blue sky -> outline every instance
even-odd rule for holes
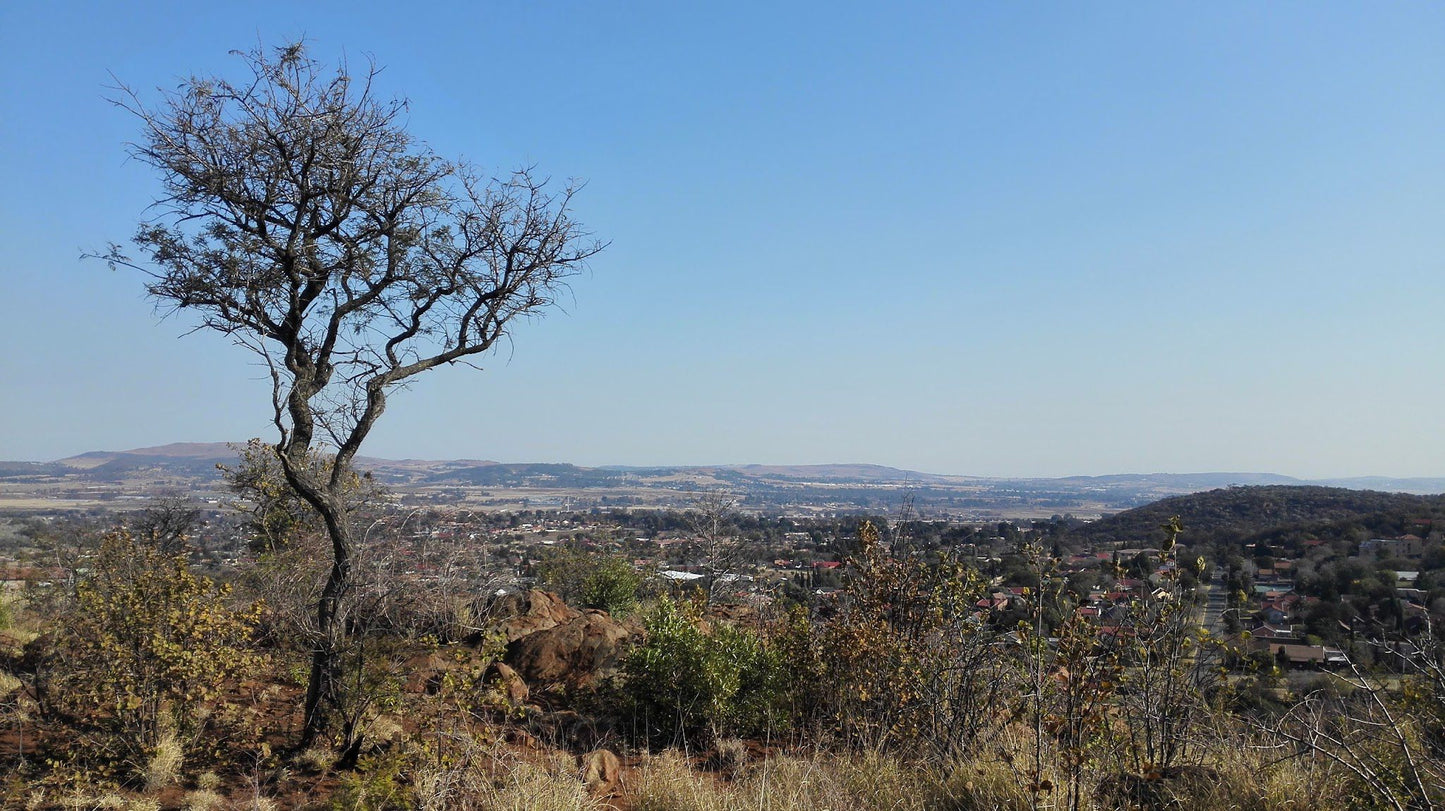
[[[127,235],[158,191],[153,175],[123,154],[136,122],[105,102],[111,74],[138,89],[174,85],[185,74],[235,73],[230,50],[306,36],[320,59],[376,57],[384,91],[411,98],[410,130],[438,151],[498,171],[529,163],[554,176],[586,178],[576,216],[612,245],[575,284],[566,311],[524,326],[482,373],[449,368],[397,396],[363,452],[377,456],[632,464],[875,462],[941,473],[1012,475],[1259,469],[1296,475],[1445,475],[1445,5],[1421,3],[762,4],[617,3],[567,3],[262,3],[6,4],[0,7],[0,354],[0,459],[52,459],[87,450],[267,436],[267,384],[246,354],[180,320],[159,320],[136,277],[77,257]]]

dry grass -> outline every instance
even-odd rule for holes
[[[542,765],[524,762],[514,763],[497,782],[494,791],[483,792],[482,802],[475,807],[510,811],[523,811],[528,808],[537,811],[562,811],[566,809],[602,809],[603,803],[588,795],[569,759],[566,764]]]
[[[1355,808],[1358,801],[1349,796],[1347,782],[1334,765],[1322,758],[1300,757],[1281,761],[1278,749],[1256,746],[1248,741],[1236,741],[1234,746],[1220,746],[1212,752],[1211,764],[1219,771],[1220,778],[1209,797],[1201,799],[1207,809],[1245,808],[1266,811],[1311,811],[1318,808]]]
[[[184,810],[189,811],[209,811],[222,807],[225,802],[224,798],[213,791],[201,789],[188,793],[184,799]]]
[[[388,715],[377,715],[367,726],[367,739],[374,744],[382,744],[401,740],[405,735],[405,729],[395,717]]]
[[[323,771],[329,768],[334,761],[336,756],[331,750],[319,747],[313,747],[301,752],[296,758],[296,764],[301,768],[313,771]]]
[[[930,807],[948,811],[1022,811],[1033,808],[1033,798],[1026,786],[1026,781],[1013,769],[998,761],[980,762],[961,765],[948,781],[937,790]]]
[[[748,748],[746,742],[736,738],[725,738],[717,742],[714,747],[718,766],[728,775],[736,775],[740,774],[749,761]]]
[[[458,758],[455,766],[419,768],[414,775],[411,798],[416,808],[422,811],[601,811],[609,807],[599,798],[590,796],[579,777],[572,757],[562,752],[533,758],[501,757],[481,743],[468,742],[466,756]]]
[[[159,811],[160,805],[158,801],[143,797],[130,797],[117,792],[108,792],[98,796],[82,793],[68,795],[60,800],[59,807],[65,809],[73,809],[77,811]]]
[[[933,769],[873,754],[798,757],[778,756],[748,766],[734,779],[695,768],[682,753],[671,751],[646,758],[638,765],[624,800],[633,811],[1025,811],[1033,808],[1033,798],[1021,773],[1001,761],[981,761],[962,764],[948,777]],[[1276,763],[1274,750],[1253,748],[1235,743],[1212,752],[1207,766],[1218,771],[1218,779],[1177,785],[1173,808],[1201,811],[1301,811],[1325,807],[1340,808],[1355,807],[1336,771],[1321,762],[1304,759]],[[1096,795],[1100,773],[1095,771],[1086,783],[1083,807],[1089,811],[1116,811],[1116,805]],[[1064,798],[1040,796],[1046,808]]]
[[[143,772],[146,790],[155,791],[172,785],[177,782],[184,759],[184,750],[174,733],[168,731],[162,738],[145,765]]]
[[[923,811],[931,807],[927,802],[935,788],[921,772],[903,767],[895,760],[865,754],[855,758],[817,757],[774,757],[750,766],[737,781],[726,781],[713,774],[695,771],[681,753],[670,751],[647,759],[639,766],[633,787],[626,798],[635,811],[839,811],[850,808],[862,811]]]

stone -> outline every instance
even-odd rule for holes
[[[598,749],[578,757],[581,780],[588,791],[595,796],[608,795],[613,793],[619,788],[622,777],[622,763],[616,754],[606,749]]]
[[[547,630],[576,619],[581,613],[569,606],[555,593],[533,589],[526,592],[504,595],[493,602],[488,611],[493,623],[493,627],[509,643],[539,631]]]
[[[488,666],[483,678],[484,684],[495,689],[514,706],[521,706],[526,705],[530,697],[530,690],[524,679],[511,667],[501,662],[494,662]]]
[[[565,684],[571,686],[591,686],[600,678],[615,673],[634,633],[632,629],[612,619],[605,611],[589,610],[568,622],[518,638],[508,645],[504,662],[514,668],[528,684]]]

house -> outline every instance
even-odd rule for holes
[[[1424,547],[1424,540],[1417,536],[1408,534],[1398,538],[1390,539],[1371,539],[1361,542],[1359,549],[1359,557],[1363,558],[1384,559],[1393,558],[1418,559],[1423,555]]]
[[[1251,639],[1266,642],[1277,642],[1283,644],[1291,644],[1297,642],[1298,638],[1291,628],[1264,623],[1250,630]]]
[[[1330,647],[1268,642],[1256,643],[1251,640],[1251,650],[1264,651],[1277,660],[1282,660],[1293,668],[1305,668],[1338,667],[1348,664],[1348,659],[1341,650]]]
[[[995,593],[989,597],[978,600],[975,605],[980,609],[991,610],[1003,610],[1007,609],[1011,599],[1007,595],[1000,593]]]

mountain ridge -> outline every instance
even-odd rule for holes
[[[402,478],[418,477],[430,481],[506,478],[506,471],[585,474],[608,479],[633,475],[733,474],[747,477],[793,481],[835,481],[907,484],[959,484],[989,482],[1046,482],[1087,488],[1154,487],[1193,492],[1233,486],[1287,485],[1344,487],[1348,489],[1429,494],[1445,492],[1445,477],[1413,477],[1365,476],[1307,479],[1269,472],[1213,471],[1186,473],[1130,473],[1031,477],[933,473],[863,462],[784,465],[755,463],[700,465],[579,465],[563,462],[506,462],[466,458],[438,460],[416,458],[394,459],[358,456],[358,466]],[[89,451],[47,462],[0,459],[0,475],[33,474],[56,469],[88,472],[97,477],[145,467],[176,468],[193,475],[211,470],[215,464],[233,461],[242,443],[208,442],[180,442],[118,451]]]

